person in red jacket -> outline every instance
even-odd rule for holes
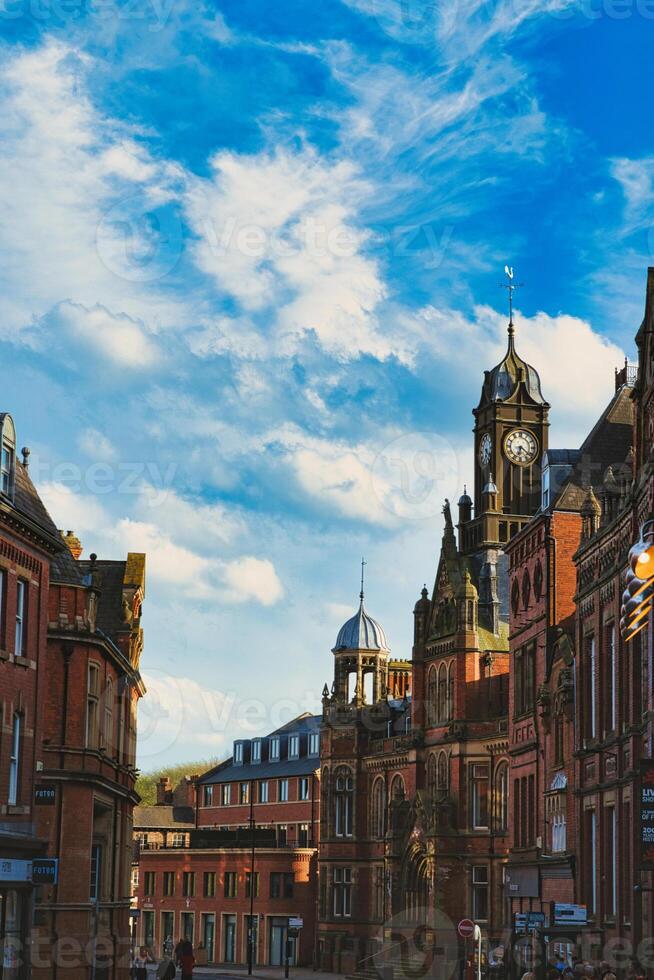
[[[182,976],[182,980],[192,980],[193,972],[193,968],[195,964],[195,959],[193,953],[192,943],[188,940],[183,943],[179,956],[179,962],[181,966]]]

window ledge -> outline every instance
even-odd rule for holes
[[[0,650],[0,661],[7,661],[11,658],[8,652],[3,650]]]
[[[14,663],[20,666],[28,668],[31,666],[31,661],[27,658],[22,656],[16,655],[14,657]]]

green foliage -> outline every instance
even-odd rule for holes
[[[141,797],[141,806],[156,805],[156,787],[160,777],[169,776],[173,788],[177,786],[184,776],[204,773],[216,766],[220,760],[216,759],[209,759],[196,762],[190,762],[164,767],[150,772],[142,773],[138,776],[136,783],[136,791]]]

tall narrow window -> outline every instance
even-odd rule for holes
[[[495,776],[495,829],[500,832],[504,832],[508,829],[509,783],[509,768],[507,763],[500,763],[497,768]]]
[[[438,787],[438,766],[436,754],[432,753],[428,758],[427,769],[427,781],[428,791],[432,800],[436,798]]]
[[[335,917],[347,917],[351,916],[352,910],[352,868],[336,867],[334,871],[333,888],[334,904],[333,908]]]
[[[441,663],[438,672],[438,721],[443,723],[447,718],[447,669],[444,663]]]
[[[9,773],[8,804],[13,806],[17,804],[19,796],[20,770],[21,730],[21,715],[15,714],[13,720]]]
[[[92,901],[96,901],[100,898],[101,892],[102,847],[100,843],[93,843],[91,853],[90,882],[89,896]]]
[[[585,685],[586,697],[585,701],[586,707],[586,717],[585,734],[587,738],[596,738],[597,691],[595,638],[592,636],[586,639],[586,653],[584,666],[586,681]]]
[[[341,837],[351,837],[353,832],[353,800],[354,784],[350,769],[342,769],[337,771],[335,785],[335,835]]]
[[[383,839],[385,830],[385,790],[383,777],[379,776],[375,781],[372,789],[371,810],[371,836],[375,839]],[[432,755],[429,762],[433,759]]]
[[[489,823],[489,809],[488,805],[489,787],[489,773],[487,764],[472,764],[469,769],[471,780],[470,794],[471,802],[471,829],[476,830],[488,829]]]
[[[606,807],[605,814],[606,837],[605,850],[605,876],[606,882],[605,905],[605,915],[615,917],[617,909],[617,841],[616,837],[617,833],[615,807]]]
[[[472,916],[475,921],[484,921],[488,920],[489,910],[489,882],[488,865],[472,866]]]
[[[112,679],[108,679],[105,690],[104,701],[103,743],[105,748],[110,752],[112,751],[114,742],[113,735],[113,720],[114,692]]]
[[[438,688],[437,673],[436,669],[433,665],[430,669],[428,677],[428,699],[427,710],[428,724],[431,725],[435,724],[438,712],[437,708]]]
[[[449,665],[448,672],[447,701],[446,707],[448,720],[452,720],[454,717],[454,705],[455,683],[455,664],[453,660]]]
[[[1,448],[0,461],[0,492],[9,497],[12,496],[13,476],[13,467],[14,453],[12,447],[7,443],[3,443]]]
[[[15,633],[15,646],[14,651],[16,656],[23,656],[25,651],[26,645],[27,586],[27,582],[19,578],[17,582],[16,610]]]
[[[87,693],[86,743],[87,748],[96,748],[98,740],[98,729],[99,719],[98,715],[99,687],[99,666],[94,663],[89,663],[88,668]]]
[[[439,755],[438,759],[437,780],[438,790],[444,792],[448,790],[449,786],[449,766],[447,754],[443,751]]]
[[[606,695],[605,700],[606,714],[605,729],[607,734],[616,731],[617,723],[616,697],[617,693],[616,673],[617,669],[615,642],[615,626],[612,624],[607,627],[605,635],[606,639]]]
[[[0,650],[5,648],[6,602],[6,573],[4,569],[0,568]]]

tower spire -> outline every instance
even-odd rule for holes
[[[363,603],[364,597],[364,569],[367,563],[362,556],[361,563],[361,582],[360,597],[361,603]]]
[[[508,325],[509,345],[510,349],[513,345],[514,332],[513,315],[513,294],[515,289],[523,287],[523,283],[514,283],[514,270],[512,266],[505,265],[505,272],[508,282],[500,284],[500,287],[507,290],[509,305],[509,321]]]

